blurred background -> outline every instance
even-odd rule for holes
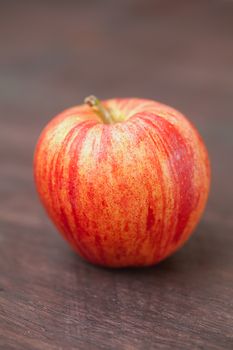
[[[0,1],[0,204],[0,265],[3,287],[18,290],[18,295],[12,295],[8,305],[4,298],[7,311],[17,298],[22,298],[21,289],[29,302],[37,303],[34,296],[30,294],[26,279],[34,282],[39,279],[49,286],[50,292],[54,290],[53,277],[48,271],[57,265],[66,274],[69,284],[73,281],[67,270],[72,271],[74,257],[50,224],[42,210],[35,193],[32,175],[32,161],[35,144],[41,130],[51,118],[65,108],[81,103],[86,96],[94,94],[100,98],[121,97],[141,97],[159,100],[180,110],[191,119],[202,135],[209,151],[212,164],[212,189],[206,213],[196,235],[183,253],[173,260],[174,266],[194,252],[201,265],[206,267],[214,280],[208,281],[212,290],[223,282],[217,272],[221,271],[226,279],[232,275],[232,259],[231,254],[233,219],[232,210],[233,188],[232,184],[233,120],[233,0],[155,0],[45,1]],[[195,257],[189,264],[194,283],[199,282]],[[24,311],[23,306],[17,310],[19,322]],[[29,268],[32,264],[39,266],[36,273]],[[200,246],[199,238],[202,233],[204,238]],[[198,327],[194,319],[192,328]],[[204,273],[200,280],[208,278]],[[188,278],[186,269],[183,277]],[[63,256],[62,263],[57,257]],[[27,318],[33,317],[29,312]],[[95,275],[96,281],[100,278]]]
[[[10,182],[12,163],[18,162],[17,172],[27,165],[28,183],[31,187],[31,159],[36,140],[42,128],[55,114],[68,107],[82,102],[85,97],[92,93],[101,98],[132,96],[155,99],[178,108],[190,118],[199,129],[207,144],[212,161],[214,191],[209,205],[221,212],[224,208],[224,215],[230,215],[231,208],[225,208],[224,201],[232,195],[232,187],[223,192],[220,179],[228,164],[232,130],[233,70],[233,2],[229,0],[153,0],[49,1],[4,1],[0,0],[0,40],[1,44],[0,67],[0,92],[1,143],[6,139],[7,152],[1,147],[0,153],[4,152],[4,165],[1,169],[1,181]],[[231,172],[225,172],[225,181],[230,180]]]

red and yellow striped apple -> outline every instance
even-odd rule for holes
[[[189,121],[178,111],[161,103],[149,100],[132,98],[124,99],[112,99],[101,102],[92,96],[87,99],[85,104],[68,109],[53,119],[45,128],[41,135],[35,151],[34,164],[35,182],[42,202],[48,214],[58,229],[81,256],[94,264],[112,267],[143,266],[155,264],[170,255],[183,245],[193,231],[203,212],[208,197],[210,178],[210,169],[207,151],[199,134]]]

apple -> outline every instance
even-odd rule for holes
[[[41,135],[36,148],[34,159],[34,170],[36,186],[41,200],[48,214],[60,232],[83,258],[95,264],[111,267],[146,266],[157,263],[179,249],[190,236],[200,219],[207,200],[210,182],[210,167],[207,151],[199,134],[192,124],[177,110],[156,101],[134,98],[112,99],[101,102],[91,95],[84,104],[66,110],[53,119],[45,128]]]

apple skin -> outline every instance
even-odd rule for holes
[[[207,152],[201,137],[191,123],[177,110],[155,101],[133,98],[103,100],[103,105],[114,113],[118,122],[111,124],[104,124],[93,110],[87,104],[68,109],[56,117],[46,126],[39,139],[34,156],[34,171],[36,186],[41,200],[48,214],[60,232],[83,258],[95,264],[111,267],[146,266],[155,264],[170,255],[183,245],[190,236],[199,221],[205,207],[208,195],[210,182],[210,166]]]

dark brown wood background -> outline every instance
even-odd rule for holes
[[[85,349],[186,349],[233,349],[233,187],[232,183],[233,159],[233,1],[201,0],[197,1],[177,0],[58,1],[10,1],[0,1],[0,234],[0,348],[4,350]],[[42,128],[52,116],[69,106],[80,103],[91,92],[102,98],[121,96],[134,96],[158,99],[183,111],[198,127],[207,144],[212,162],[212,190],[206,212],[193,237],[183,249],[156,267],[138,270],[110,270],[94,267],[81,260],[60,237],[42,210],[35,192],[32,175],[32,160],[35,143]]]

